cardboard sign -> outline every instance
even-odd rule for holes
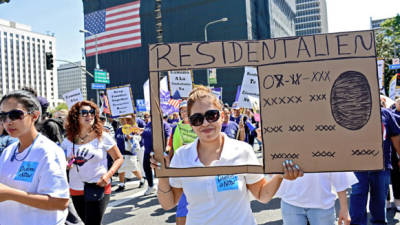
[[[151,108],[155,157],[163,164],[155,174],[160,177],[204,176],[212,175],[249,173],[283,173],[282,162],[291,158],[306,172],[349,171],[383,170],[382,130],[374,37],[373,31],[349,32],[280,38],[263,40],[204,42],[154,44],[149,46],[149,65],[151,89]],[[255,66],[258,70],[260,108],[263,145],[263,166],[247,165],[237,165],[217,167],[191,168],[167,168],[162,160],[165,141],[162,134],[161,110],[159,108],[159,77],[161,71],[238,67],[243,66]]]
[[[249,96],[253,96],[254,97],[259,98],[259,89],[257,72],[257,68],[253,67],[245,67],[245,70],[241,87],[240,94],[238,99],[238,103],[240,107],[245,108],[252,108],[252,105],[250,101]]]
[[[69,109],[76,103],[84,100],[80,89],[75,89],[75,90],[68,92],[63,95],[64,100],[65,100],[67,105]]]
[[[184,97],[188,97],[192,89],[192,72],[190,71],[169,71],[169,78],[170,96],[174,96],[178,95],[177,99],[180,98]]]
[[[112,116],[121,116],[125,115],[132,114],[134,113],[134,109],[133,98],[131,89],[130,85],[123,85],[125,86],[121,86],[112,88],[107,88],[107,94],[109,102],[111,112]]]

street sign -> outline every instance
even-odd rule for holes
[[[389,65],[389,69],[392,70],[400,69],[400,64],[392,64],[394,65]]]
[[[106,84],[102,83],[92,83],[91,85],[91,89],[95,90],[98,89],[106,89]]]
[[[96,70],[95,68],[94,75],[94,81],[95,83],[99,83],[110,84],[109,73],[105,71],[100,70]]]

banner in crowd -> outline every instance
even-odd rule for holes
[[[400,74],[395,74],[391,79],[389,83],[389,97],[393,100],[395,100],[396,96],[399,96],[400,98]]]
[[[385,94],[384,85],[384,69],[385,63],[384,59],[378,59],[377,62],[378,78],[379,85],[379,89],[381,94]]]
[[[144,99],[136,99],[136,108],[138,112],[145,112],[146,110],[146,104]]]
[[[168,73],[169,77],[169,81],[170,93],[171,97],[175,99],[179,99],[185,97],[189,97],[189,95],[192,89],[192,71],[188,70],[183,70],[181,71],[169,71]]]
[[[158,177],[207,176],[223,174],[260,173],[283,173],[282,162],[289,159],[295,161],[306,172],[360,171],[383,170],[382,129],[379,100],[379,86],[377,78],[377,65],[373,31],[357,31],[270,39],[266,40],[175,43],[159,43],[149,45],[149,66],[151,87],[157,88],[161,72],[177,70],[238,67],[249,66],[257,67],[259,86],[259,98],[263,144],[263,166],[248,165],[224,166],[201,168],[176,168],[166,167],[163,160],[164,141],[158,137],[163,137],[160,111],[157,107],[158,98],[151,98],[152,104],[153,145],[156,158],[163,164],[156,172]]]
[[[252,96],[258,98],[259,98],[259,89],[258,82],[257,69],[254,67],[245,67],[244,75],[243,78],[240,92],[238,100],[238,105],[243,108],[252,108],[252,105],[248,97],[248,96]]]
[[[211,68],[207,69],[207,80],[209,85],[216,84],[217,84],[217,72],[216,68]]]
[[[73,90],[64,94],[63,97],[66,102],[67,105],[69,109],[76,103],[84,100],[81,90],[79,88],[74,90]]]
[[[134,104],[132,92],[130,84],[111,88],[107,88],[107,94],[110,107],[110,109],[112,116],[120,116],[132,114],[134,113]]]
[[[215,87],[211,89],[213,94],[214,94],[219,98],[217,99],[222,100],[222,87]]]

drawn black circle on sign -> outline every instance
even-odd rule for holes
[[[335,81],[331,90],[330,102],[331,104],[331,112],[336,122],[343,127],[350,130],[359,130],[366,124],[367,124],[370,118],[372,107],[372,100],[370,87],[367,78],[362,73],[355,71],[345,71]]]

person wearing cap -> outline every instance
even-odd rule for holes
[[[230,117],[230,121],[233,121],[237,123],[239,127],[239,130],[240,134],[245,133],[244,140],[241,136],[240,140],[242,140],[248,143],[249,143],[250,130],[249,129],[246,124],[246,122],[248,118],[245,114],[245,116],[241,115],[239,103],[236,100],[232,105],[232,113]]]
[[[137,153],[140,148],[140,144],[141,138],[140,136],[141,130],[138,129],[127,134],[123,134],[123,127],[121,127],[115,132],[115,137],[117,145],[120,150],[122,155],[123,155],[124,161],[122,165],[119,170],[119,179],[120,183],[118,189],[117,187],[116,192],[120,192],[125,190],[125,173],[132,172],[139,180],[139,189],[144,185],[144,179],[141,174],[137,161],[138,162]],[[119,118],[122,126],[129,125],[136,128],[140,126],[144,127],[144,122],[139,119],[134,122],[132,115],[127,115]]]
[[[170,137],[167,149],[171,149],[170,154],[169,154],[172,159],[175,151],[180,147],[191,143],[197,138],[197,134],[193,130],[190,124],[189,119],[187,113],[187,101],[185,100],[180,103],[179,108],[179,113],[182,119],[182,120],[177,123],[172,129],[172,134]],[[188,213],[187,205],[188,205],[185,194],[183,193],[179,201],[177,206],[176,219],[176,225],[186,225],[186,217]]]

